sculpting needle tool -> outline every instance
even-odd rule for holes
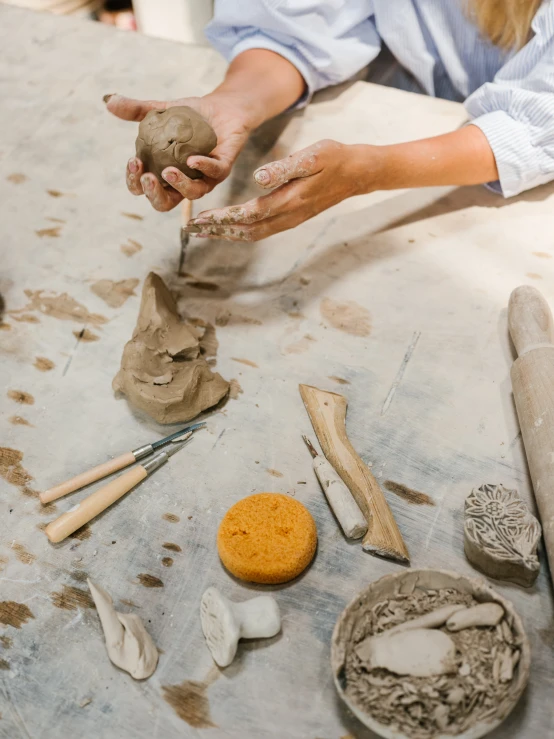
[[[178,271],[178,276],[183,276],[183,267],[185,262],[188,243],[190,238],[190,234],[186,229],[188,223],[192,216],[192,203],[189,199],[184,199],[181,205],[181,217],[180,240],[180,257]]]
[[[368,524],[358,505],[342,480],[335,470],[325,457],[319,455],[307,437],[303,435],[302,437],[308,448],[313,459],[313,469],[320,483],[325,496],[345,535],[349,539],[356,539],[362,537],[367,532]]]
[[[179,437],[171,442],[175,446],[157,454],[151,459],[134,467],[93,493],[47,526],[44,530],[51,543],[57,543],[63,540],[101,513],[154,471],[164,464],[171,456],[184,447],[193,434],[191,430],[185,436]]]
[[[204,421],[190,426],[186,427],[170,435],[152,443],[140,447],[99,465],[39,494],[41,503],[46,504],[60,498],[131,464],[149,455],[155,450],[181,436],[187,432],[191,432],[205,426]]]

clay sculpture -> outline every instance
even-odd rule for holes
[[[175,167],[192,179],[202,178],[202,173],[187,166],[187,158],[195,154],[208,155],[217,145],[216,134],[208,122],[192,108],[185,106],[177,106],[162,110],[150,110],[140,123],[136,143],[136,155],[143,163],[146,171],[153,173],[164,186],[169,186],[161,176],[163,170],[170,166]]]
[[[180,319],[174,299],[161,278],[151,272],[145,280],[138,319],[132,338],[124,347],[120,369],[113,381],[113,389],[124,393],[134,406],[144,411],[158,422],[165,424],[188,421],[219,402],[228,393],[229,385],[218,373],[212,372],[206,360],[209,355],[215,352],[216,343],[213,327],[197,320],[195,326]]]
[[[215,662],[221,667],[227,667],[233,660],[236,653],[239,639],[253,639],[274,637],[281,629],[281,618],[279,608],[274,598],[268,595],[259,596],[240,603],[233,602],[224,597],[216,588],[210,587],[204,592],[201,602],[201,619],[202,629],[209,649]]]
[[[471,492],[465,503],[464,538],[464,547],[467,558],[475,567],[491,577],[510,581],[528,588],[536,581],[540,566],[536,553],[541,534],[541,527],[538,521],[529,511],[525,503],[515,490],[509,490],[500,485],[485,484]]]
[[[140,618],[134,614],[121,614],[114,609],[112,598],[103,588],[88,579],[87,581],[100,619],[105,638],[108,655],[113,664],[130,673],[134,679],[144,679],[150,677],[155,670],[158,662],[158,652],[151,637],[146,630]]]

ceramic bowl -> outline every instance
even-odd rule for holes
[[[441,733],[435,735],[432,739],[452,739],[453,735],[460,739],[479,739],[494,729],[504,720],[514,707],[521,696],[527,684],[530,670],[530,646],[521,621],[512,604],[497,593],[483,580],[470,578],[451,572],[439,570],[411,570],[381,578],[362,591],[357,596],[344,610],[337,621],[333,632],[331,648],[331,664],[335,683],[338,693],[347,706],[364,725],[385,739],[411,739],[406,734],[393,730],[377,721],[347,696],[345,690],[344,666],[351,637],[361,613],[381,601],[403,594],[408,594],[418,589],[453,588],[463,593],[472,595],[478,602],[495,602],[501,605],[512,624],[512,629],[521,642],[521,654],[510,687],[509,699],[499,706],[499,711],[485,723],[481,722],[456,735]]]

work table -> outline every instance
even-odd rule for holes
[[[106,92],[161,99],[204,94],[220,81],[226,65],[213,50],[178,45],[82,22],[0,6],[2,137],[0,143],[0,202],[2,234],[0,289],[5,311],[0,333],[1,437],[5,449],[0,472],[0,601],[14,603],[0,625],[0,737],[44,739],[64,736],[129,739],[182,736],[308,739],[374,738],[338,701],[329,664],[330,637],[338,615],[361,588],[400,566],[371,556],[343,537],[319,487],[301,433],[316,441],[298,391],[299,382],[342,393],[348,400],[347,429],[353,445],[380,482],[410,551],[412,568],[436,567],[479,577],[463,554],[463,503],[472,487],[501,482],[534,504],[508,376],[514,354],[507,333],[506,309],[511,289],[524,282],[539,287],[552,306],[554,187],[547,186],[507,201],[479,187],[387,192],[352,199],[291,231],[254,245],[190,240],[186,277],[178,278],[179,213],[159,214],[124,188],[124,166],[133,151],[136,126],[110,117],[101,99]],[[142,283],[151,269],[162,276],[178,299],[181,313],[215,324],[219,343],[217,371],[244,391],[207,416],[207,430],[80,534],[55,546],[40,529],[91,491],[80,491],[57,502],[55,511],[41,509],[36,493],[104,460],[154,440],[178,427],[161,427],[114,395],[110,385],[136,320]],[[250,176],[256,167],[328,136],[347,142],[387,143],[451,131],[466,119],[462,105],[357,82],[320,94],[307,110],[280,117],[254,134],[229,179],[194,209],[240,203],[258,192]],[[234,580],[220,565],[215,542],[218,524],[228,508],[245,495],[265,491],[285,492],[305,504],[316,519],[319,541],[315,562],[298,580],[280,587],[259,587]],[[490,739],[544,738],[554,734],[553,597],[543,550],[541,573],[531,589],[490,581],[521,614],[531,643],[533,661],[529,688],[515,710]],[[211,584],[235,601],[272,591],[284,615],[282,633],[271,640],[241,644],[233,665],[218,672],[204,643],[199,620],[200,595]],[[120,610],[139,614],[162,654],[154,677],[139,683],[110,664],[84,579],[88,576],[107,590]],[[110,306],[90,288],[100,279],[133,281],[120,305]],[[414,505],[386,490],[387,479],[429,495],[435,505]],[[332,314],[348,303],[358,319],[348,329]],[[181,704],[170,706],[164,686],[183,685]],[[157,578],[164,586],[144,587],[142,574]]]

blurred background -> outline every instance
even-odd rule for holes
[[[213,0],[0,0],[5,3],[60,15],[78,15],[93,21],[115,26],[123,30],[136,31],[148,35],[191,44],[206,44],[203,29],[212,16]]]

